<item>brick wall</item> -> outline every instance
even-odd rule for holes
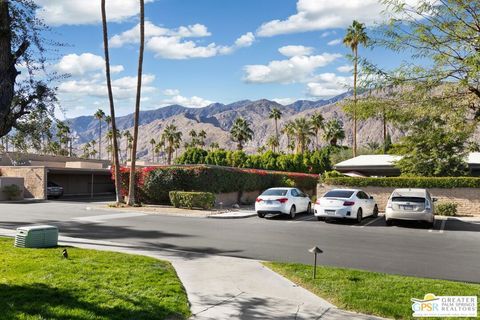
[[[455,202],[458,206],[458,214],[465,215],[473,215],[480,216],[480,189],[472,188],[454,188],[450,189],[438,188],[428,189],[432,196],[438,199],[438,203],[447,202]],[[367,187],[360,188],[374,197],[379,207],[380,211],[384,211],[389,197],[395,188],[383,187],[376,187],[373,186]],[[319,184],[317,186],[317,194],[319,197],[331,189],[339,189],[354,188],[356,187],[340,186],[335,186]]]
[[[36,167],[30,166],[28,167],[0,167],[0,172],[2,176],[9,177],[24,177],[24,197],[27,198],[46,199],[46,167]]]

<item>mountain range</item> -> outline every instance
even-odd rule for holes
[[[300,117],[307,117],[315,112],[323,113],[324,119],[337,118],[343,122],[346,134],[345,145],[351,145],[352,137],[351,122],[343,112],[340,103],[351,94],[347,92],[329,99],[315,101],[299,100],[286,106],[270,100],[264,99],[255,101],[245,100],[238,101],[230,104],[214,103],[202,108],[190,108],[179,105],[170,105],[153,110],[141,111],[139,121],[138,158],[144,160],[152,159],[150,140],[153,138],[158,141],[166,125],[174,123],[182,133],[183,140],[182,145],[190,140],[188,133],[193,129],[197,131],[203,130],[207,131],[206,146],[215,141],[224,149],[234,149],[236,145],[230,138],[229,131],[235,119],[242,116],[249,122],[254,133],[253,140],[245,145],[245,152],[254,152],[261,146],[266,146],[266,141],[275,131],[274,122],[269,117],[270,109],[277,108],[282,112],[282,116],[278,123],[280,129],[284,122]],[[95,139],[98,143],[99,122],[92,115],[69,119],[71,129],[79,134],[76,143],[77,153],[81,154],[82,145]],[[378,120],[372,119],[359,123],[359,145],[363,145],[369,142],[381,142],[382,133],[381,124]],[[121,131],[128,130],[132,132],[133,120],[133,113],[117,118],[117,126]],[[105,157],[106,136],[107,126],[103,121],[102,130],[102,153]],[[120,146],[124,157],[126,150],[126,139],[122,138]],[[395,140],[401,133],[391,128],[390,133]],[[286,137],[281,137],[280,142],[281,146],[286,147]]]

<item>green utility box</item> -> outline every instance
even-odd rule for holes
[[[15,238],[15,247],[28,248],[40,248],[53,247],[57,246],[58,242],[58,229],[56,226],[46,225],[39,225],[35,226],[28,226],[17,228],[17,232]]]

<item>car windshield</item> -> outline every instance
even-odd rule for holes
[[[406,202],[419,203],[423,203],[425,202],[425,198],[420,197],[404,196],[393,196],[392,199],[393,202]]]
[[[355,191],[341,190],[334,190],[327,192],[324,196],[324,197],[341,198],[350,198],[354,192]]]
[[[286,189],[268,189],[262,193],[262,195],[267,196],[285,196],[287,194],[288,190]]]
[[[52,182],[48,182],[47,186],[50,187],[58,187],[60,186]]]

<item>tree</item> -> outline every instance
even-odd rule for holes
[[[279,145],[277,137],[272,135],[267,140],[266,144],[272,151],[273,153],[277,149]]]
[[[206,131],[202,129],[198,134],[198,145],[203,148],[204,146],[205,148],[205,141],[207,136],[207,132]]]
[[[59,154],[65,156],[69,154],[68,149],[69,149],[70,135],[70,128],[67,123],[62,121],[58,121],[57,124],[57,131],[56,135],[58,139],[60,147],[60,149]]]
[[[220,148],[219,144],[216,142],[211,142],[209,146],[212,151],[216,150]]]
[[[330,119],[326,124],[324,129],[323,138],[326,141],[332,146],[337,146],[339,140],[343,140],[345,137],[345,133],[343,128],[343,124],[337,119]]]
[[[191,142],[189,143],[185,143],[185,148],[194,147],[198,146],[197,145],[197,132],[193,129],[188,132],[190,133],[188,133],[191,138]]]
[[[230,131],[232,141],[237,142],[237,150],[240,150],[239,151],[243,150],[244,144],[253,139],[253,134],[254,134],[249,124],[244,118],[240,117],[236,119],[235,120],[232,127]]]
[[[47,73],[44,65],[46,48],[44,44],[53,44],[42,37],[49,28],[35,15],[38,8],[34,1],[24,0],[11,1],[3,0],[0,3],[0,137],[9,133],[12,128],[21,129],[17,127],[18,122],[27,117],[29,113],[39,107],[48,105],[53,107],[56,101],[54,89],[49,88],[45,80],[56,76]],[[27,69],[28,75],[22,79],[18,78],[20,66]]]
[[[176,126],[174,124],[170,124],[165,127],[161,137],[162,141],[165,141],[166,146],[167,158],[167,164],[169,164],[170,165],[172,161],[172,157],[174,153],[179,146],[181,142],[182,138],[182,133],[178,131]]]
[[[312,137],[315,133],[310,121],[304,117],[296,118],[293,122],[293,132],[295,137],[296,143],[296,153],[301,153],[303,154],[306,150],[306,148],[310,142]]]
[[[315,132],[315,147],[318,151],[319,147],[318,138],[319,131],[323,129],[324,125],[324,118],[322,114],[318,112],[315,112],[311,117],[311,123],[313,128]]]
[[[274,120],[275,127],[275,131],[276,135],[275,136],[277,141],[276,146],[276,148],[279,144],[279,138],[278,125],[278,121],[281,117],[282,116],[282,112],[277,108],[272,108],[269,115],[269,118]],[[275,149],[273,149],[273,152],[275,152]]]
[[[353,89],[353,99],[354,103],[353,118],[354,125],[353,132],[353,156],[355,157],[357,153],[357,118],[356,114],[357,92],[358,63],[358,46],[362,44],[366,46],[368,41],[368,37],[365,31],[365,25],[355,20],[354,19],[351,26],[348,27],[345,37],[343,39],[343,43],[347,46],[351,48],[353,55],[354,68],[353,73],[354,78]]]
[[[141,93],[142,81],[143,59],[145,39],[144,35],[145,31],[144,4],[144,0],[140,0],[140,43],[138,63],[137,78],[137,84],[136,99],[134,117],[134,127],[133,142],[131,160],[131,164],[129,181],[129,185],[128,204],[133,205],[136,201],[136,196],[135,189],[136,181],[135,177],[136,173],[135,167],[136,161],[136,157],[138,138],[139,116],[140,109]]]
[[[105,68],[107,84],[109,102],[111,122],[113,134],[113,147],[114,169],[116,199],[117,207],[121,201],[121,186],[120,165],[118,144],[117,135],[118,131],[116,126],[115,111],[112,88],[111,81],[108,38],[107,20],[106,13],[105,0],[101,0],[102,27],[103,33],[103,40],[105,60],[106,68]]]
[[[98,149],[99,159],[101,159],[101,148],[102,130],[102,121],[104,120],[105,116],[104,110],[98,109],[94,115],[94,116],[99,122],[99,132]]]
[[[151,157],[152,162],[155,162],[155,149],[154,151],[156,143],[156,142],[154,138],[152,138],[149,143],[150,143],[151,147],[152,156]]]
[[[282,133],[286,135],[287,139],[287,149],[291,150],[292,152],[295,148],[295,146],[293,142],[292,138],[294,134],[294,125],[292,121],[287,121],[284,125],[282,129]]]
[[[160,162],[160,153],[163,149],[165,145],[164,140],[162,140],[157,143],[156,143],[154,151],[157,156],[157,162]]]
[[[123,132],[123,136],[126,138],[125,155],[126,161],[131,161],[131,158],[129,158],[129,153],[131,157],[131,153],[133,145],[133,137],[130,132],[131,131],[126,130]]]
[[[91,152],[90,148],[91,148],[90,142],[89,144],[88,142],[83,145],[83,153],[82,157],[88,159],[90,158]]]

